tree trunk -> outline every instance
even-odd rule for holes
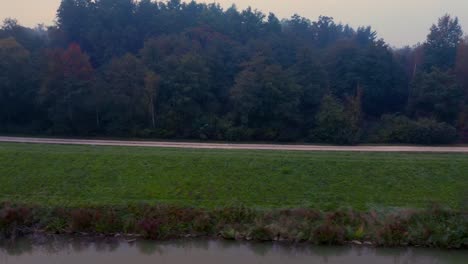
[[[156,126],[155,119],[155,113],[154,100],[152,96],[150,102],[151,112],[152,124],[153,130]]]
[[[415,77],[417,72],[417,63],[414,64],[414,65],[412,77],[412,79],[413,81]]]
[[[100,128],[100,123],[99,110],[97,106],[96,106],[95,110],[96,118],[96,122],[97,128]]]

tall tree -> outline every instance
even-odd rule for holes
[[[45,47],[47,43],[47,37],[45,29],[39,26],[33,29],[25,27],[19,24],[16,19],[7,18],[3,22],[3,24],[0,29],[0,38],[13,38],[22,46],[26,49],[31,52],[35,52]]]
[[[385,113],[395,112],[404,107],[407,96],[406,81],[403,68],[395,61],[393,55],[386,44],[382,41],[377,41],[362,47],[357,43],[349,40],[340,42],[330,48],[327,57],[327,68],[329,73],[330,87],[334,94],[341,99],[345,99],[356,94],[358,89],[362,89],[363,97],[363,109],[366,114],[372,116],[377,117]]]
[[[430,32],[424,45],[425,53],[425,66],[426,70],[430,70],[434,66],[443,70],[447,70],[454,67],[456,58],[457,49],[462,39],[463,33],[457,17],[453,18],[449,15],[445,15],[439,19],[438,23],[433,25],[430,30]]]
[[[103,122],[106,124],[107,132],[119,135],[124,135],[128,134],[135,135],[139,129],[143,129],[146,120],[147,106],[144,101],[145,87],[145,78],[147,71],[145,66],[138,58],[131,54],[127,54],[121,57],[113,59],[109,65],[104,69],[101,89],[105,89],[109,97],[107,111],[103,112]]]
[[[300,136],[300,130],[297,129],[300,121],[299,109],[300,101],[300,88],[292,78],[287,71],[283,70],[281,66],[268,61],[268,59],[259,54],[244,64],[244,68],[236,78],[236,82],[231,91],[231,97],[236,117],[236,123],[242,127],[254,130],[254,138],[268,140],[288,139]]]
[[[314,116],[318,110],[322,99],[326,93],[328,88],[329,82],[326,70],[325,69],[318,58],[307,48],[303,48],[298,51],[296,62],[289,70],[292,77],[300,87],[301,94],[300,98],[300,112],[302,116],[301,119],[302,123],[301,126],[305,133],[312,128],[315,120]]]
[[[90,49],[93,44],[89,42],[87,38],[88,30],[92,29],[91,25],[92,7],[93,3],[89,0],[62,0],[58,10],[57,11],[57,24],[60,29],[65,32],[67,40],[70,42],[78,43],[78,44],[86,49]],[[95,28],[98,25],[94,25]]]
[[[87,102],[91,95],[91,87],[94,75],[94,71],[87,55],[83,52],[78,44],[71,44],[67,50],[55,50],[49,53],[49,63],[43,78],[40,94],[41,101],[43,105],[47,110],[49,119],[52,123],[52,132],[57,133],[86,133],[90,126],[86,121],[89,113]]]
[[[4,39],[0,39],[0,124],[24,123],[27,120],[26,116],[32,116],[33,106],[34,98],[36,95],[33,86],[32,71],[30,63],[30,53],[13,38],[8,38]]]
[[[320,109],[316,115],[316,126],[312,131],[311,129],[310,139],[315,142],[321,142],[337,144],[354,144],[358,142],[360,138],[360,124],[359,124],[361,116],[360,105],[360,95],[354,99],[352,99],[352,103],[348,109],[339,99],[329,94],[323,97]]]
[[[429,73],[420,73],[412,83],[410,104],[409,108],[412,115],[416,117],[426,117],[435,118],[446,123],[454,124],[460,109],[460,106],[463,99],[463,92],[460,85],[457,83],[456,78],[453,74],[435,68]]]
[[[165,114],[162,118],[163,124],[170,133],[179,137],[198,138],[200,128],[208,124],[203,119],[203,117],[216,113],[219,106],[218,102],[213,90],[210,72],[205,60],[199,55],[191,52],[179,57],[171,57],[165,64],[161,73],[161,96],[165,103],[163,107]]]
[[[160,76],[151,71],[147,71],[145,75],[145,92],[144,92],[146,104],[148,105],[148,110],[150,117],[152,129],[156,128],[156,106],[158,98],[160,85]]]
[[[468,35],[464,40],[459,46],[457,57],[456,70],[455,70],[459,83],[462,87],[464,95],[464,99],[461,103],[461,109],[458,120],[458,126],[460,134],[462,139],[468,141]]]
[[[459,46],[457,54],[455,73],[456,73],[459,83],[464,87],[465,96],[468,96],[468,35],[464,40]]]

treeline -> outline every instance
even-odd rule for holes
[[[5,20],[0,31],[0,133],[44,134],[78,136],[105,136],[246,141],[299,141],[350,144],[362,142],[437,144],[468,140],[468,40],[463,40],[463,33],[457,18],[443,16],[431,29],[425,42],[410,48],[392,49],[369,27],[354,28],[336,23],[329,17],[320,17],[316,22],[297,15],[281,21],[273,14],[267,15],[251,8],[240,11],[234,6],[225,10],[216,4],[183,3],[179,0],[165,2],[122,0],[63,0],[57,13],[56,25],[49,27],[39,26],[33,29],[21,26],[13,19]]]

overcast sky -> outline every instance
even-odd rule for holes
[[[336,21],[350,24],[353,26],[370,25],[390,44],[394,46],[412,45],[424,40],[431,25],[441,16],[446,13],[458,16],[464,29],[468,34],[468,0],[216,0],[227,8],[234,3],[240,8],[251,6],[265,12],[273,12],[281,18],[289,17],[295,13],[314,20],[320,15],[325,15],[334,17]],[[2,20],[8,17],[17,18],[22,25],[33,26],[39,23],[52,24],[55,18],[55,12],[61,0],[0,0],[0,19]],[[197,0],[201,2],[213,2],[213,0]]]

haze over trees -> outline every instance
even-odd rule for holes
[[[280,20],[273,14],[265,14],[253,9],[239,10],[234,6],[225,10],[216,4],[183,3],[179,0],[165,2],[122,0],[63,0],[57,13],[57,24],[47,28],[42,26],[32,29],[21,26],[13,19],[5,20],[0,31],[0,133],[42,134],[78,136],[104,136],[223,140],[300,141],[351,144],[362,142],[439,144],[468,140],[468,39],[463,39],[463,32],[456,18],[445,15],[431,27],[426,41],[413,47],[393,49],[370,27],[355,28],[334,22],[332,18],[323,16],[314,21],[295,15],[289,19]]]

